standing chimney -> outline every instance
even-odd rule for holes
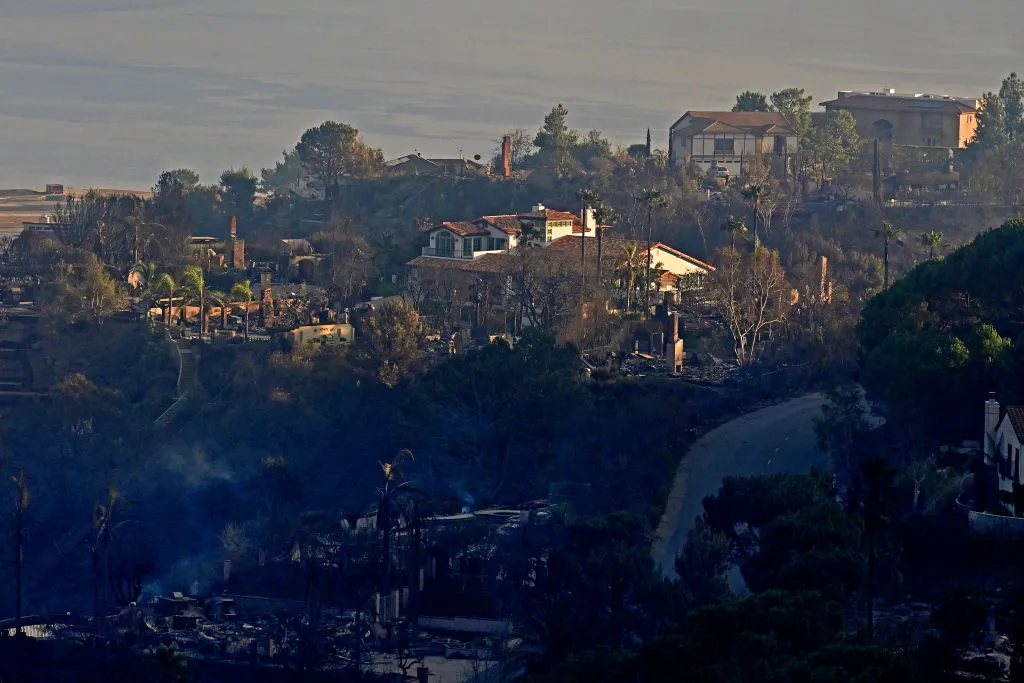
[[[237,217],[232,216],[231,220],[230,229],[230,237],[233,239],[237,237]]]
[[[502,142],[502,173],[504,178],[509,178],[511,174],[511,137],[508,135],[504,135]]]
[[[822,301],[826,301],[827,281],[827,276],[828,260],[826,256],[821,256],[820,295],[819,299]]]
[[[996,399],[994,392],[991,392],[985,404],[985,415],[983,449],[986,460],[991,462],[992,459],[1000,457],[996,450],[996,434],[999,424],[1001,412],[1001,408],[999,403]]]

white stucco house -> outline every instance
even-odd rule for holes
[[[525,239],[534,244],[546,245],[564,236],[573,235],[595,236],[593,210],[588,211],[581,217],[569,212],[550,209],[538,203],[527,213],[482,216],[471,221],[444,222],[438,225],[428,226],[424,230],[428,235],[429,245],[422,248],[421,257],[472,260],[488,254],[507,253]]]
[[[983,444],[986,464],[993,466],[997,470],[1000,491],[1013,492],[1013,483],[1024,484],[1024,476],[1022,472],[1021,452],[1024,441],[1024,406],[1009,406],[1003,411],[993,393],[985,403],[985,431]]]
[[[677,168],[683,168],[692,163],[706,173],[713,167],[726,168],[731,176],[740,176],[754,163],[765,162],[767,167],[774,170],[784,170],[790,167],[790,159],[799,151],[799,135],[779,112],[724,112],[688,111],[671,126],[669,141],[669,164]]]

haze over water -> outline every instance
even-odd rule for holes
[[[573,127],[602,129],[616,143],[640,142],[650,126],[656,147],[666,147],[667,127],[686,109],[729,108],[736,93],[749,87],[767,92],[787,86],[805,87],[820,102],[847,88],[881,88],[971,96],[996,87],[1009,70],[1024,71],[1024,51],[1017,36],[1024,20],[1021,0],[843,0],[417,0],[0,0],[0,187],[39,186],[47,182],[147,189],[162,169],[188,166],[210,183],[228,166],[267,167],[309,127],[329,118],[353,124],[389,158],[417,150],[427,156],[490,155],[496,137],[511,126],[535,129],[551,106],[562,101],[570,110]]]

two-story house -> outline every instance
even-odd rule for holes
[[[977,132],[979,101],[975,98],[959,98],[946,95],[916,94],[897,94],[892,88],[879,92],[840,91],[836,99],[822,103],[827,111],[840,110],[849,111],[854,117],[858,134],[863,138],[911,146],[937,147],[954,149],[967,147]]]
[[[534,244],[547,244],[564,236],[584,234],[589,237],[595,236],[593,214],[592,210],[585,215],[586,226],[581,218],[572,213],[549,209],[539,203],[528,213],[482,216],[471,221],[445,222],[423,228],[428,236],[428,245],[422,249],[421,257],[471,260],[490,253],[506,253],[524,240]]]
[[[711,112],[689,111],[671,126],[669,142],[669,164],[679,169],[693,163],[705,173],[714,167],[727,169],[731,176],[741,176],[752,164],[759,163],[779,174],[788,172],[790,160],[799,150],[799,135],[779,112]]]

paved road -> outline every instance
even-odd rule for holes
[[[813,467],[823,469],[828,465],[827,456],[818,450],[812,419],[819,414],[824,401],[822,394],[812,394],[744,415],[709,432],[696,442],[682,460],[660,524],[652,550],[654,560],[666,577],[675,578],[674,559],[681,551],[695,519],[703,513],[702,499],[718,492],[723,479],[728,476],[750,476],[774,473],[805,473]]]

